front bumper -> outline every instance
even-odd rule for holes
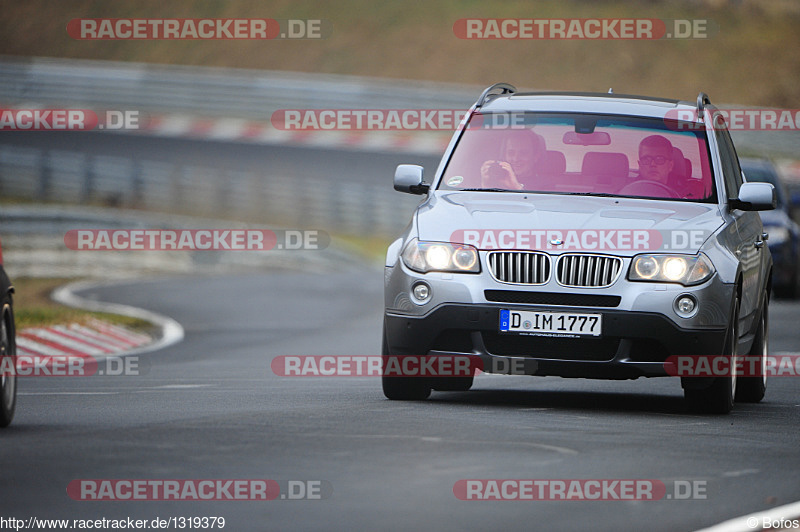
[[[632,379],[640,377],[668,376],[663,362],[672,355],[710,355],[723,354],[726,328],[685,329],[658,313],[636,312],[592,307],[567,309],[572,312],[599,313],[603,315],[602,336],[598,338],[572,338],[522,335],[499,332],[500,309],[552,311],[554,307],[486,304],[443,304],[421,316],[386,311],[385,316],[385,331],[390,355],[411,355],[464,354],[480,358],[482,370],[492,373],[519,373],[530,375],[609,379]]]

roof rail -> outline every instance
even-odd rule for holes
[[[500,94],[512,94],[517,92],[517,88],[512,85],[507,83],[496,83],[484,90],[475,105],[475,109],[479,109],[486,103],[490,93],[497,90],[501,90]]]
[[[711,104],[710,100],[707,94],[703,92],[699,92],[697,99],[697,107],[698,117],[701,121],[703,118],[703,112],[706,104]]]

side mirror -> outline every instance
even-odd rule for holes
[[[394,177],[394,189],[398,191],[417,195],[426,194],[430,187],[428,184],[423,183],[423,167],[418,165],[402,164],[398,165]]]
[[[759,182],[748,182],[741,185],[738,198],[729,201],[731,209],[738,209],[748,211],[754,211],[771,210],[777,208],[777,197],[775,189],[771,183]]]

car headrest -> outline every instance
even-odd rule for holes
[[[629,172],[629,162],[627,156],[622,153],[589,152],[585,154],[582,163],[582,174],[589,175],[627,177]]]
[[[551,176],[556,175],[561,175],[566,173],[566,157],[562,152],[549,150],[544,152],[541,159],[538,164],[538,168],[537,173],[541,175]]]
[[[687,175],[687,168],[686,163],[687,159],[685,159],[681,150],[675,147],[672,147],[673,152],[672,156],[673,162],[673,168],[670,174],[670,179],[675,180],[679,180],[689,178],[690,172]]]

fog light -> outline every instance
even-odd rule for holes
[[[678,314],[682,317],[691,317],[696,312],[697,308],[697,302],[693,296],[688,295],[684,295],[679,297],[676,301],[675,307]]]
[[[430,298],[431,294],[430,288],[427,284],[422,282],[419,282],[412,286],[412,292],[415,299],[419,302],[426,302]]]

